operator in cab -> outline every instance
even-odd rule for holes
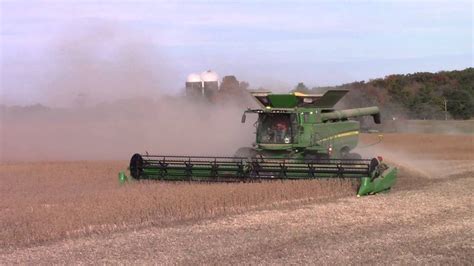
[[[281,120],[283,121],[278,121],[278,122],[274,124],[274,130],[276,139],[275,140],[276,143],[282,143],[287,135],[288,129],[288,125],[286,122],[286,121]]]
[[[260,140],[263,143],[284,144],[289,144],[291,141],[291,133],[289,117],[282,115],[268,115],[262,119]]]
[[[273,143],[288,143],[290,142],[289,133],[290,133],[289,128],[289,123],[288,118],[287,120],[285,116],[275,120],[272,126],[273,135],[274,139]]]

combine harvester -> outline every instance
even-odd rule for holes
[[[281,94],[273,94],[269,92],[253,92],[252,94],[262,108],[258,109],[247,109],[242,116],[242,124],[246,119],[246,114],[258,114],[256,125],[256,142],[252,148],[248,147],[240,148],[233,157],[176,156],[133,154],[129,167],[130,175],[135,179],[151,179],[171,181],[232,182],[250,182],[263,180],[342,179],[359,181],[358,196],[372,194],[390,189],[396,180],[397,169],[382,162],[382,158],[362,159],[359,154],[350,152],[357,146],[360,123],[349,118],[365,116],[372,116],[375,123],[380,123],[380,115],[378,107],[370,107],[335,111],[332,107],[349,91],[343,90],[331,90],[322,95],[308,95],[299,93]],[[120,172],[119,179],[123,182],[128,179],[124,172]]]

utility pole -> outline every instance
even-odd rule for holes
[[[445,120],[448,120],[447,105],[447,100],[448,99],[444,98],[444,108],[445,116]]]

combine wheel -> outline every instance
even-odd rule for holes
[[[258,155],[257,151],[255,151],[255,149],[248,147],[241,147],[235,152],[234,157],[241,157],[246,158],[249,160],[250,160],[257,157]]]
[[[362,156],[360,154],[356,153],[349,153],[347,154],[342,158],[347,159],[357,160],[362,159]]]
[[[350,148],[346,146],[347,147],[343,147],[340,151],[340,158],[345,159],[353,160],[357,160],[362,159],[362,156],[360,154],[356,153],[352,153],[350,152]]]
[[[328,163],[330,160],[330,158],[328,154],[325,154],[320,153],[316,154],[307,154],[304,156],[304,160],[307,161],[314,161],[320,163]]]

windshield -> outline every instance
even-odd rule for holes
[[[296,123],[295,116],[288,114],[282,114],[264,113],[259,115],[259,120],[257,132],[257,143],[278,144],[288,144],[293,143],[293,130],[292,123]]]

